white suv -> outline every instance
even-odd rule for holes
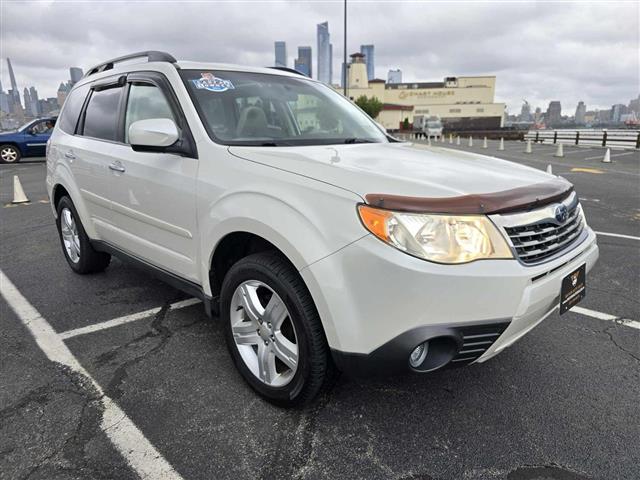
[[[47,185],[65,256],[73,271],[83,274],[105,270],[112,255],[135,262],[203,301],[208,314],[219,315],[233,361],[246,381],[259,393],[278,405],[298,405],[315,397],[336,371],[365,375],[421,372],[485,361],[515,342],[556,309],[563,313],[585,295],[585,275],[598,259],[598,247],[571,184],[560,177],[491,157],[400,142],[384,133],[368,116],[332,88],[291,71],[178,61],[163,52],[145,52],[108,61],[90,70],[70,93],[48,146]]]

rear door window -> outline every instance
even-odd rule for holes
[[[99,139],[114,141],[118,141],[118,124],[120,99],[123,89],[122,87],[115,87],[102,90],[94,90],[91,95],[85,113],[83,135]]]

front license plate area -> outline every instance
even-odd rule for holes
[[[563,314],[582,300],[586,294],[586,264],[583,264],[563,279],[561,287],[560,304],[560,314]]]

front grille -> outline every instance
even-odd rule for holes
[[[559,224],[548,221],[541,222],[529,225],[505,227],[507,233],[519,258],[523,263],[532,264],[541,262],[568,247],[583,231],[584,223],[579,204],[577,203],[569,210],[567,219],[564,223]]]
[[[463,345],[456,355],[451,361],[450,366],[460,366],[468,364],[476,360],[488,350],[504,331],[508,328],[509,322],[496,323],[465,327],[461,327],[457,329],[462,335],[463,339]]]

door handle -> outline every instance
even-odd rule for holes
[[[123,165],[118,161],[112,163],[107,167],[112,170],[117,172],[124,173],[125,171],[125,169]]]
[[[73,151],[66,151],[64,155],[65,157],[71,160],[75,160],[76,158],[76,156],[71,152]]]

